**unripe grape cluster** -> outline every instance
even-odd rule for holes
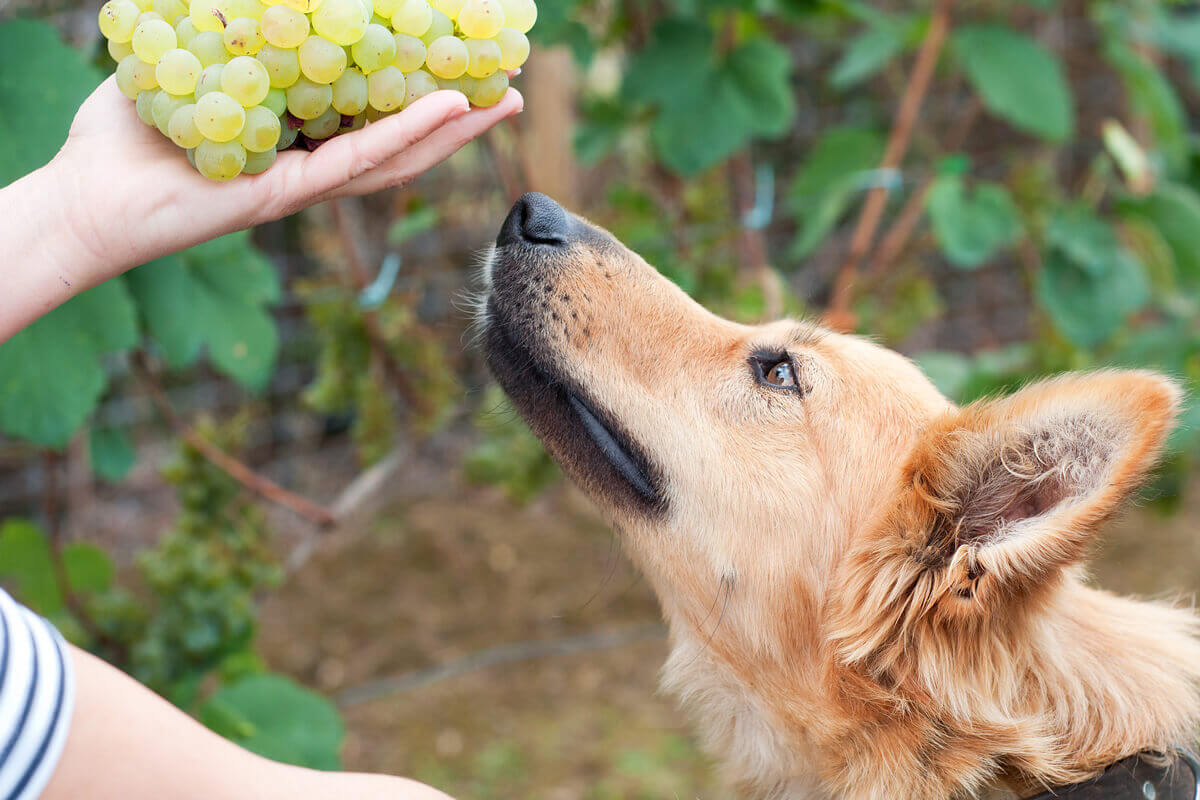
[[[118,88],[135,102],[137,116],[187,151],[187,158],[204,177],[220,181],[263,172],[272,165],[278,151],[294,147],[313,148],[322,141],[392,114],[437,89],[460,90],[477,108],[497,104],[508,90],[509,72],[523,65],[531,49],[526,35],[538,17],[535,0],[108,0],[99,12],[99,25],[115,63]]]

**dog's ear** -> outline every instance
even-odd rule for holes
[[[998,591],[1004,594],[1036,587],[1085,555],[1097,529],[1139,485],[1151,469],[1176,415],[1182,392],[1174,382],[1149,372],[1111,372],[1061,377],[1032,385],[1006,398],[983,401],[953,412],[933,425],[916,446],[906,468],[903,510],[907,531],[920,537],[916,555],[927,565],[943,571],[950,588],[963,597]]]

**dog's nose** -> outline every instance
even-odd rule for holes
[[[554,246],[561,246],[567,243],[571,225],[570,217],[564,209],[546,195],[534,192],[525,194],[515,203],[504,223],[497,241],[498,247],[515,242],[524,242]]]

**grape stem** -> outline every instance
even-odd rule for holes
[[[910,145],[913,131],[948,33],[954,0],[937,0],[931,16],[930,23],[903,91],[880,166],[881,171],[898,169]],[[849,250],[836,278],[830,305],[825,314],[825,324],[837,330],[849,331],[854,329],[856,321],[850,307],[862,263],[869,255],[887,203],[888,187],[876,186],[869,191],[853,233]]]
[[[269,478],[255,471],[202,436],[180,419],[174,410],[157,375],[151,367],[148,355],[141,349],[133,353],[132,364],[148,388],[153,403],[168,425],[190,446],[248,490],[271,502],[289,509],[321,528],[331,527],[337,523],[337,517],[331,510],[281,486]]]

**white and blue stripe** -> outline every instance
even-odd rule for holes
[[[45,787],[61,754],[70,722],[74,698],[74,678],[64,639],[50,623],[14,601],[8,594],[0,589],[0,800],[35,800]]]

